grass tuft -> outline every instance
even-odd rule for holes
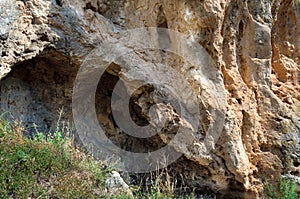
[[[267,181],[265,184],[266,195],[268,199],[298,199],[298,196],[296,190],[296,184],[289,179],[280,177],[278,180],[278,184],[274,185]]]

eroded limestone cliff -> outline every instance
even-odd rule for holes
[[[185,138],[191,141],[189,146],[182,145],[182,140],[178,139],[170,145],[184,156],[173,164],[186,183],[200,189],[207,189],[224,196],[242,198],[257,198],[263,193],[263,178],[275,179],[279,174],[288,174],[300,178],[300,0],[294,0],[151,0],[26,0],[22,1],[0,0],[0,112],[9,112],[9,117],[23,121],[29,131],[37,129],[42,130],[53,128],[58,116],[57,111],[63,107],[65,113],[60,121],[68,121],[72,128],[72,96],[74,81],[80,66],[91,51],[104,43],[115,43],[133,52],[127,59],[116,61],[110,65],[99,81],[96,96],[96,110],[98,119],[106,131],[107,136],[117,145],[131,151],[145,152],[157,149],[170,142],[181,126],[187,134]],[[200,44],[212,60],[202,60],[202,62],[186,63],[185,58],[164,51],[154,52],[150,49],[139,50],[131,46],[125,46],[119,35],[126,30],[144,27],[155,27],[164,28],[179,32],[187,36],[187,42]],[[110,106],[111,95],[115,84],[122,78],[124,90],[131,90],[128,82],[132,82],[141,76],[145,85],[133,93],[130,108],[132,119],[141,126],[149,124],[148,112],[154,104],[154,98],[160,97],[160,102],[154,111],[164,112],[165,124],[160,133],[148,139],[133,138],[125,133],[115,124]],[[184,102],[190,100],[199,106],[198,120],[200,125],[195,129],[174,109],[175,104],[164,94],[156,95],[154,86],[147,83],[171,77],[160,70],[160,65],[152,63],[167,64],[183,76],[189,83],[194,96],[181,96]],[[175,48],[182,48],[185,55],[193,54],[192,50],[169,35],[165,40]],[[183,82],[170,82],[170,86],[184,90]],[[220,130],[220,134],[205,139],[211,131],[216,132]],[[153,42],[163,46],[161,38]],[[113,53],[107,57],[114,57]]]

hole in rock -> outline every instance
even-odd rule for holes
[[[299,167],[300,165],[300,161],[299,163],[296,159],[294,162],[293,160],[293,164],[295,167]]]
[[[167,131],[164,126],[157,134],[147,138],[142,138],[131,136],[129,132],[125,132],[122,126],[127,124],[119,124],[115,121],[114,114],[119,114],[122,118],[125,111],[128,110],[130,119],[136,125],[140,127],[144,127],[149,125],[149,121],[150,119],[148,115],[150,108],[154,105],[153,94],[155,90],[153,86],[147,84],[140,87],[129,96],[129,103],[127,104],[123,101],[123,96],[116,95],[118,99],[113,99],[119,101],[122,105],[114,112],[112,112],[111,99],[116,85],[120,80],[122,88],[121,90],[127,94],[127,89],[125,83],[118,77],[121,69],[119,65],[112,63],[102,75],[98,84],[95,101],[96,105],[96,112],[100,125],[105,129],[106,135],[114,144],[123,149],[134,152],[149,152],[157,150],[166,145],[161,139],[159,135],[158,133],[163,133],[166,131],[170,134],[177,132],[177,126],[171,127],[172,133],[168,127],[172,124],[166,124]]]
[[[299,171],[291,171],[291,173],[290,171],[291,175],[293,175],[298,176],[299,175]]]
[[[62,7],[62,0],[56,0],[56,4],[61,7]]]
[[[52,49],[47,49],[38,56],[30,60],[18,64],[13,67],[11,72],[4,78],[0,82],[0,111],[5,113],[5,117],[11,120],[15,120],[23,123],[28,134],[36,133],[38,131],[43,132],[47,132],[56,128],[56,124],[59,117],[59,110],[62,109],[63,113],[60,119],[61,125],[67,128],[72,118],[71,113],[71,102],[73,82],[75,78],[78,68],[78,64],[74,62],[73,64],[67,56]]]

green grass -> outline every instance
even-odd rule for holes
[[[49,197],[54,198],[95,198],[104,197],[103,186],[106,178],[109,173],[109,169],[104,169],[103,164],[92,159],[93,158],[79,151],[72,146],[71,139],[63,138],[61,131],[56,131],[53,135],[48,137],[43,134],[39,133],[32,139],[27,138],[22,135],[22,129],[17,125],[12,125],[5,121],[0,120],[0,198],[45,198]]]
[[[296,184],[290,180],[285,178],[280,177],[278,180],[278,184],[274,185],[267,181],[265,184],[266,195],[268,199],[298,199],[298,196],[296,190]]]

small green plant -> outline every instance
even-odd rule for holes
[[[195,197],[194,193],[195,191],[194,189],[190,189],[187,187],[183,187],[183,185],[178,183],[178,179],[171,174],[167,167],[165,169],[154,171],[150,173],[143,176],[136,175],[135,178],[139,179],[135,182],[136,186],[132,186],[133,192],[135,197],[133,198],[146,199],[194,199]]]
[[[134,198],[129,196],[123,195],[114,195],[116,196],[111,196],[111,199],[132,199]]]
[[[296,184],[290,180],[289,179],[280,177],[278,180],[278,184],[276,186],[267,181],[265,184],[265,188],[267,196],[268,199],[298,199],[298,197],[296,191]]]

